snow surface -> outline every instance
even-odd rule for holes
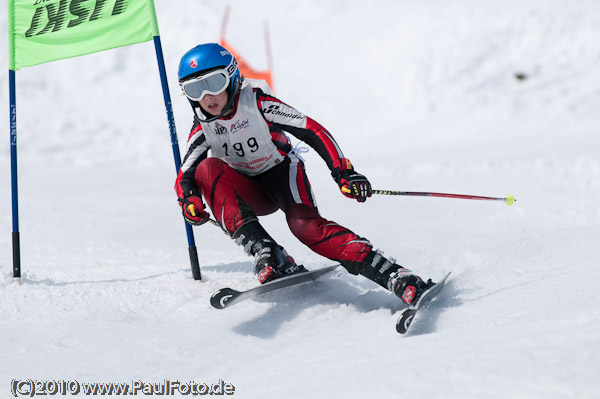
[[[453,278],[433,308],[421,313],[407,337],[394,332],[396,299],[369,281],[340,271],[334,278],[276,293],[221,311],[209,307],[209,294],[221,287],[249,288],[256,283],[247,256],[214,226],[194,228],[204,282],[191,279],[184,226],[172,187],[175,171],[152,42],[19,70],[17,76],[19,147],[19,182],[23,286],[12,282],[9,137],[0,154],[0,307],[0,397],[9,398],[10,380],[23,378],[111,382],[180,380],[212,383],[222,379],[234,385],[237,398],[600,398],[600,304],[597,285],[600,274],[600,48],[600,3],[596,0],[466,0],[306,1],[284,2],[232,0],[227,37],[257,70],[267,67],[262,21],[269,21],[277,96],[321,122],[332,132],[357,169],[368,177],[375,188],[498,196],[515,195],[517,202],[511,208],[499,202],[378,196],[361,205],[342,196],[314,150],[304,156],[322,214],[369,238],[376,246],[425,278],[437,279],[450,270]],[[226,3],[203,0],[155,1],[182,152],[192,118],[189,104],[179,93],[175,75],[179,57],[195,44],[218,40]],[[267,228],[295,258],[312,269],[332,264],[304,247],[288,231],[281,212],[262,219]],[[2,9],[0,54],[6,54],[6,14]],[[8,77],[1,75],[0,91],[8,93]],[[8,137],[8,111],[0,116]],[[2,108],[8,110],[8,94],[1,96]]]

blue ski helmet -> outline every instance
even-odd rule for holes
[[[241,84],[241,78],[237,61],[233,55],[228,50],[216,43],[209,43],[196,46],[183,55],[180,61],[178,72],[178,78],[180,83],[216,70],[224,70],[229,77],[230,83],[227,92],[231,96],[237,93]]]

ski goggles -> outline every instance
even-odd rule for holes
[[[225,70],[216,70],[201,76],[182,82],[181,86],[184,93],[188,98],[194,101],[201,101],[204,96],[208,94],[213,95],[217,95],[226,90],[230,82],[229,76]]]

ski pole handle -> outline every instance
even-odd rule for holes
[[[391,190],[372,190],[373,194],[383,195],[406,196],[423,196],[432,197],[453,198],[460,199],[483,200],[500,201],[505,202],[508,206],[513,205],[516,200],[513,195],[509,195],[505,197],[496,197],[478,196],[472,195],[452,194],[444,193],[422,192],[399,191]]]

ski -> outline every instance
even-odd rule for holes
[[[447,282],[447,280],[451,273],[448,273],[447,275],[434,285],[423,293],[415,304],[411,304],[408,308],[402,310],[396,324],[396,329],[398,333],[405,334],[408,330],[420,308],[423,307],[432,301],[439,293]]]
[[[312,281],[333,271],[341,265],[338,264],[315,270],[307,271],[283,277],[245,291],[238,291],[228,287],[220,289],[211,296],[210,302],[212,306],[218,309],[223,309],[248,299],[254,298],[263,294],[291,286]]]

